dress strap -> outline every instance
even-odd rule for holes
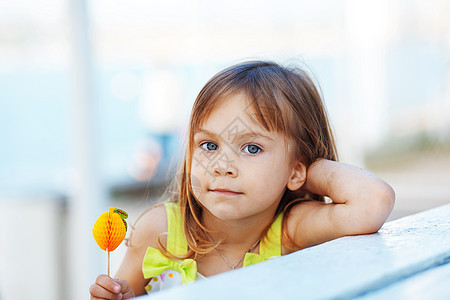
[[[259,250],[259,254],[249,252],[245,254],[243,265],[244,267],[268,260],[274,257],[281,256],[281,230],[283,215],[283,213],[280,213],[269,229],[265,237],[261,241]]]
[[[269,229],[265,237],[261,240],[260,247],[260,255],[266,259],[268,259],[277,256],[281,256],[281,230],[283,215],[283,213],[280,213]]]
[[[184,232],[183,227],[181,212],[180,208],[178,203],[171,202],[167,202],[164,204],[166,209],[167,219],[168,232],[167,239],[167,250],[171,253],[175,255],[182,255],[187,252],[188,248]]]

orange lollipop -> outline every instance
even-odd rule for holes
[[[129,215],[124,211],[116,208],[110,208],[109,212],[102,213],[95,223],[93,228],[93,232],[94,238],[101,249],[108,252],[108,277],[109,275],[109,260],[110,252],[116,249],[124,239],[126,235],[127,228],[127,224],[125,220]]]

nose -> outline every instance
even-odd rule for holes
[[[213,175],[216,176],[226,176],[235,177],[239,174],[238,173],[237,169],[232,165],[232,161],[225,157],[225,158],[220,159],[216,160],[212,166]]]

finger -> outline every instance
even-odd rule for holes
[[[117,296],[116,294],[113,298],[103,298],[93,297],[91,296],[90,300],[120,300],[124,299],[122,294],[120,292]]]
[[[102,299],[111,299],[109,300],[121,299],[122,294],[121,293],[117,294],[111,292],[96,284],[92,284],[89,290],[91,295],[91,300]]]
[[[135,295],[133,289],[132,290],[131,286],[128,281],[117,279],[112,279],[116,282],[121,286],[121,292],[123,295],[125,299],[127,299],[135,297]]]
[[[104,289],[113,293],[117,294],[120,292],[121,288],[120,284],[116,283],[112,278],[108,276],[103,274],[104,275],[99,275],[96,280],[96,283],[100,286],[104,288]]]
[[[92,296],[91,296],[90,300],[109,300],[111,299],[104,298],[100,298]]]

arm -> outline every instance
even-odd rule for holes
[[[379,230],[389,215],[393,207],[395,196],[393,189],[381,179],[362,169],[348,165],[324,159],[320,159],[312,164],[308,169],[306,182],[303,188],[314,193],[330,197],[334,203],[326,204],[315,201],[307,201],[297,204],[291,211],[287,220],[287,229],[289,235],[300,249],[322,243],[342,236],[373,233]]]
[[[91,299],[129,299],[133,297],[146,294],[145,287],[148,283],[150,279],[145,279],[142,273],[142,266],[143,258],[148,247],[152,247],[157,248],[158,238],[161,233],[167,231],[167,224],[165,208],[162,204],[153,208],[144,214],[137,224],[136,227],[130,236],[130,245],[127,250],[124,258],[114,278],[103,275],[98,276],[96,282],[90,287]],[[118,295],[121,293],[123,298]],[[114,287],[118,288],[116,291]]]

